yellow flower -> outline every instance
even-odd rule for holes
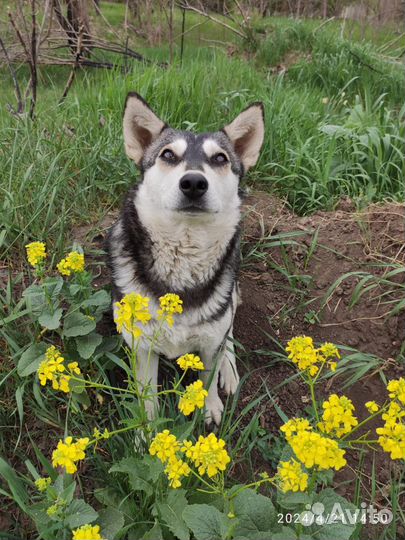
[[[110,438],[110,433],[106,427],[103,432],[102,434],[99,429],[96,426],[93,431],[93,437],[97,440]]]
[[[335,371],[337,366],[336,361],[331,361],[332,358],[340,359],[340,355],[338,349],[334,344],[326,342],[317,349],[314,346],[312,338],[307,336],[299,336],[291,339],[287,344],[286,351],[289,353],[288,358],[297,364],[298,368],[302,371],[306,371],[312,378],[318,373],[320,368],[317,364],[323,365],[327,360],[331,371]]]
[[[326,342],[317,350],[319,354],[323,356],[325,360],[327,360],[331,358],[336,358],[340,359],[340,354],[337,347],[333,344],[328,342]]]
[[[319,429],[323,432],[339,437],[352,431],[352,428],[359,424],[356,417],[353,416],[354,407],[352,401],[345,396],[338,397],[336,394],[332,394],[323,404],[324,411],[322,417],[323,421],[318,424]]]
[[[61,466],[65,468],[67,473],[72,474],[77,471],[77,467],[75,463],[85,458],[85,450],[89,442],[89,438],[80,438],[75,442],[73,442],[73,438],[70,436],[63,441],[59,440],[57,447],[53,452],[52,457],[52,463],[53,467]]]
[[[80,375],[81,373],[81,371],[79,367],[78,366],[78,362],[71,362],[69,363],[68,364],[68,368],[70,372],[75,374]]]
[[[181,487],[181,478],[189,476],[191,470],[187,463],[179,459],[175,456],[171,456],[168,461],[165,472],[169,480],[169,486],[175,489]]]
[[[70,391],[69,383],[70,375],[66,374],[66,369],[64,363],[64,359],[61,355],[60,351],[54,346],[49,346],[45,353],[44,359],[40,364],[37,372],[41,385],[45,386],[48,380],[50,381],[54,390],[60,390],[66,393]]]
[[[27,258],[31,266],[35,268],[47,257],[46,248],[45,243],[41,242],[33,242],[26,245]]]
[[[405,379],[401,377],[401,378],[397,380],[390,380],[387,386],[387,390],[389,391],[389,397],[393,399],[397,399],[398,401],[404,405],[405,405]]]
[[[159,298],[160,302],[160,308],[157,313],[158,313],[158,319],[166,321],[169,326],[173,326],[174,322],[173,314],[181,314],[183,311],[183,302],[177,294],[169,293]]]
[[[187,386],[185,392],[181,397],[179,401],[179,410],[186,416],[192,413],[197,408],[203,408],[205,402],[205,398],[208,396],[208,392],[203,388],[203,383],[201,380],[197,380],[197,381]]]
[[[141,328],[136,323],[140,323],[145,326],[151,318],[151,314],[149,312],[149,298],[141,296],[140,294],[135,293],[131,293],[124,296],[121,301],[115,303],[116,310],[115,317],[115,321],[117,326],[117,330],[120,334],[124,330],[132,334],[134,338],[138,339],[143,333]]]
[[[297,364],[299,369],[303,371],[313,366],[318,362],[318,358],[316,350],[314,347],[312,338],[307,336],[299,336],[293,338],[289,341],[287,345],[286,350],[289,354],[288,356],[293,362]]]
[[[35,482],[35,486],[37,487],[38,491],[42,492],[46,491],[49,486],[50,486],[52,482],[51,478],[47,477],[43,477],[45,478],[38,478]]]
[[[63,275],[69,276],[73,273],[80,273],[84,271],[85,267],[85,262],[84,255],[76,251],[73,251],[68,254],[66,258],[62,259],[57,265],[58,272]]]
[[[376,429],[376,433],[380,435],[378,442],[385,452],[391,453],[390,454],[391,459],[405,459],[405,425],[403,419],[405,416],[405,411],[398,402],[392,401],[387,412],[382,415],[382,418],[385,422],[384,426]]]
[[[55,516],[58,512],[60,509],[60,505],[59,505],[56,503],[47,508],[46,512],[49,517]]]
[[[345,451],[339,448],[338,443],[331,439],[324,437],[317,433],[308,431],[302,431],[290,438],[289,443],[297,458],[304,464],[306,468],[310,468],[316,466],[320,469],[332,469],[339,470],[348,463],[344,457]]]
[[[280,430],[284,433],[286,438],[288,442],[295,434],[304,431],[311,431],[312,427],[307,419],[299,418],[292,418],[282,426],[281,426]]]
[[[372,414],[379,411],[379,405],[374,401],[369,401],[365,403],[365,406],[370,413]]]
[[[207,437],[200,436],[195,445],[190,445],[189,441],[184,441],[182,449],[185,452],[186,456],[190,458],[198,469],[200,475],[206,474],[210,477],[214,476],[220,471],[224,471],[227,465],[230,461],[230,458],[225,448],[225,442],[221,439],[218,440],[214,433],[210,433]]]
[[[308,475],[303,470],[301,464],[293,459],[289,461],[285,462],[279,462],[278,472],[278,476],[280,484],[280,489],[284,492],[292,491],[294,492],[301,491],[305,491],[307,487],[308,483]]]
[[[201,370],[205,370],[204,365],[201,360],[200,357],[193,354],[186,354],[177,359],[177,363],[180,367],[182,369],[185,371],[188,369],[192,369],[194,371]]]
[[[72,540],[102,540],[100,533],[100,525],[94,525],[86,524],[77,529],[73,530]]]
[[[337,362],[328,362],[328,364],[332,372],[335,372],[337,367]]]
[[[176,457],[176,452],[180,451],[180,444],[174,435],[170,433],[167,429],[162,432],[158,433],[153,439],[149,449],[149,453],[153,456],[155,455],[159,458],[162,463],[168,462],[172,457]]]
[[[321,101],[322,101],[322,104],[326,104],[325,105],[329,103],[329,98],[327,97],[323,97]]]

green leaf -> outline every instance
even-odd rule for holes
[[[38,316],[42,311],[46,305],[46,299],[44,290],[42,286],[36,285],[34,284],[25,289],[22,295],[24,298],[28,309],[33,315]]]
[[[249,536],[256,533],[270,531],[275,520],[276,514],[273,504],[269,498],[262,495],[258,494],[253,490],[249,489],[245,489],[234,498],[234,513],[239,520],[239,525],[236,527],[235,534]]]
[[[96,311],[103,311],[111,306],[111,302],[112,302],[110,294],[105,290],[99,290],[92,295],[89,299],[84,301],[81,305],[83,307],[96,307],[101,308]]]
[[[349,540],[349,539],[356,527],[356,523],[350,523],[350,519],[346,512],[349,511],[352,515],[356,511],[356,507],[346,499],[338,494],[331,488],[326,488],[314,497],[313,510],[314,504],[321,505],[322,513],[316,515],[322,517],[327,521],[324,523],[316,523],[312,525],[305,531],[309,536],[314,536],[319,540]],[[333,520],[334,515],[337,519]]]
[[[163,540],[162,530],[158,521],[155,521],[155,522],[152,528],[143,535],[141,540]]]
[[[64,524],[72,529],[82,526],[82,525],[91,523],[98,518],[98,513],[88,504],[84,500],[80,499],[74,499],[68,507],[66,511],[66,516],[64,522]]]
[[[64,336],[69,337],[85,336],[91,332],[96,328],[96,324],[94,320],[87,316],[79,312],[69,313],[65,318],[64,323],[64,331],[63,329]]]
[[[17,366],[17,370],[18,374],[22,377],[28,376],[37,371],[42,360],[47,347],[45,343],[39,343],[37,344],[31,344],[28,348],[21,356]]]
[[[292,528],[286,527],[283,526],[280,532],[272,533],[271,538],[271,540],[295,540],[297,537],[295,532]]]
[[[102,537],[110,540],[114,540],[116,536],[124,526],[125,522],[124,514],[116,508],[110,507],[102,509],[99,513],[99,517],[97,521],[101,528]]]
[[[23,483],[14,470],[5,460],[0,457],[0,476],[4,478],[8,485],[14,500],[24,512],[30,515],[30,513],[27,507],[28,500],[27,499],[27,491]]]
[[[287,509],[295,509],[299,505],[310,504],[312,501],[312,496],[306,493],[300,492],[288,492],[286,493],[278,492],[277,502],[282,508]]]
[[[160,460],[155,457],[149,455],[145,455],[143,459],[144,463],[149,467],[149,474],[148,476],[153,483],[155,483],[163,472],[164,470],[164,466],[161,462]]]
[[[109,472],[117,472],[126,473],[130,484],[132,488],[137,491],[144,491],[150,497],[153,493],[153,488],[150,481],[149,466],[141,461],[141,460],[134,457],[127,457],[111,467]]]
[[[98,345],[102,342],[102,336],[94,332],[84,336],[75,338],[77,349],[81,357],[86,360],[90,358],[93,354]]]
[[[196,540],[221,540],[229,537],[228,532],[237,523],[235,519],[232,520],[215,508],[209,505],[203,504],[197,504],[193,505],[190,505],[185,508],[182,515],[184,520],[195,536]]]
[[[40,316],[38,317],[38,321],[41,326],[46,328],[50,330],[54,330],[59,328],[61,319],[63,312],[63,308],[58,308],[51,312],[49,308],[45,308],[42,312]]]
[[[156,503],[157,510],[162,522],[166,525],[178,540],[189,540],[190,537],[189,530],[182,516],[183,511],[187,508],[187,500],[185,496],[185,491],[181,489],[170,490],[166,501]]]

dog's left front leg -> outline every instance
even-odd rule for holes
[[[209,424],[213,421],[218,425],[220,424],[224,406],[218,394],[218,381],[219,371],[223,358],[223,349],[221,345],[220,349],[214,346],[207,345],[202,347],[201,346],[200,355],[206,369],[201,373],[201,378],[208,393],[205,403],[205,415],[206,423]]]

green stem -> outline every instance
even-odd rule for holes
[[[341,440],[344,440],[355,432],[368,422],[374,418],[380,415],[389,407],[389,403],[385,403],[379,410],[371,415],[361,422],[350,431],[350,432],[343,436]]]
[[[314,410],[317,421],[318,423],[319,421],[319,417],[316,400],[314,388],[314,383],[311,378],[310,380],[309,378],[308,382],[310,389],[311,397]]]

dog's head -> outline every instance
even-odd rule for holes
[[[159,118],[142,98],[135,93],[129,93],[126,102],[123,123],[124,138],[126,153],[140,168],[143,174],[142,191],[144,200],[148,200],[157,210],[180,212],[191,216],[225,212],[240,205],[238,193],[239,182],[244,173],[257,162],[264,135],[264,123],[263,104],[254,103],[242,112],[229,124],[219,131],[211,133],[195,134],[191,132],[172,129]]]

